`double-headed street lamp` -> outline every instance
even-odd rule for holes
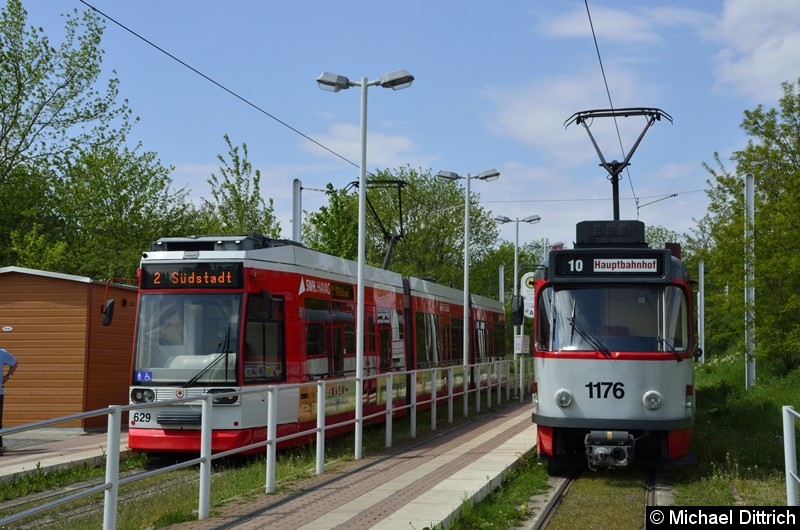
[[[473,176],[469,175],[461,176],[456,173],[448,171],[438,171],[437,177],[453,181],[461,179],[465,179],[465,205],[464,228],[464,272],[463,289],[464,293],[463,344],[463,366],[464,370],[463,379],[464,390],[463,409],[464,416],[468,417],[468,407],[467,390],[469,358],[470,334],[469,324],[470,318],[469,260],[469,239],[470,227],[469,223],[470,203],[470,180],[476,179],[487,181],[493,181],[499,179],[500,173],[495,169],[490,169]]]
[[[532,224],[540,223],[541,217],[538,215],[532,215],[522,219],[516,218],[513,220],[506,216],[497,216],[494,218],[496,222],[503,224],[515,221],[515,227],[514,262],[513,283],[513,296],[515,301],[518,294],[518,288],[519,280],[518,276],[519,224],[520,221]],[[522,339],[521,334],[520,327],[515,325],[514,328],[514,362],[516,363],[521,352]],[[518,370],[519,376],[519,395],[521,401],[523,394],[523,372],[521,362]]]
[[[356,417],[355,430],[355,458],[360,460],[362,453],[364,350],[364,326],[365,316],[364,301],[365,249],[366,229],[365,224],[366,158],[367,136],[367,93],[370,86],[377,86],[399,90],[410,86],[415,78],[406,70],[399,70],[383,75],[379,79],[370,81],[364,76],[360,82],[351,81],[346,76],[325,72],[317,78],[318,85],[323,90],[336,92],[355,86],[361,86],[361,156],[359,176],[358,253],[356,326],[356,394],[355,413]]]
[[[500,224],[515,222],[515,234],[514,257],[514,265],[513,294],[516,298],[518,294],[518,285],[519,281],[518,274],[519,232],[519,222],[521,221],[526,223],[535,224],[541,221],[541,217],[538,215],[532,215],[521,219],[520,218],[512,219],[506,216],[497,216],[493,219]],[[514,326],[514,330],[515,342],[519,331],[518,326]],[[514,357],[516,361],[518,352],[515,345]]]

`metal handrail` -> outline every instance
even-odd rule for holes
[[[266,447],[267,455],[266,489],[268,493],[275,492],[276,450],[277,444],[300,436],[306,436],[316,433],[316,474],[324,473],[324,447],[326,430],[386,414],[386,446],[391,448],[393,412],[409,409],[411,437],[416,438],[416,414],[418,405],[430,405],[432,410],[431,429],[435,430],[435,413],[437,404],[445,399],[448,403],[448,423],[453,423],[453,398],[463,395],[466,400],[471,392],[475,394],[477,411],[480,411],[480,394],[483,387],[482,368],[487,366],[488,372],[485,385],[489,407],[491,407],[492,375],[497,374],[494,383],[499,404],[503,379],[500,374],[505,374],[506,399],[510,399],[510,373],[511,359],[468,365],[467,370],[477,371],[476,386],[453,392],[453,369],[461,366],[439,367],[399,372],[391,372],[367,376],[363,380],[387,377],[387,391],[386,410],[359,419],[355,418],[335,425],[325,425],[325,384],[358,381],[356,377],[303,383],[272,385],[226,393],[226,396],[266,393],[268,415],[267,440],[232,450],[212,454],[211,442],[214,394],[173,399],[150,403],[118,405],[7,428],[0,429],[0,436],[27,431],[71,421],[106,415],[108,420],[107,437],[106,470],[104,482],[50,502],[0,519],[0,527],[8,524],[100,492],[104,492],[103,530],[114,530],[117,525],[118,492],[121,485],[167,472],[199,464],[199,483],[198,519],[207,519],[210,512],[211,461],[259,447]],[[138,410],[160,406],[201,401],[201,440],[199,457],[161,468],[121,478],[119,470],[122,422],[122,413],[134,409]],[[307,386],[311,384],[317,385],[317,426],[313,429],[276,438],[278,392]],[[416,392],[410,392],[411,403],[395,408],[391,398],[393,377],[410,375],[415,382],[417,374],[431,372],[431,397],[420,402],[416,401]],[[439,370],[449,370],[447,395],[438,396],[435,383]],[[532,374],[532,359],[520,359],[519,373]],[[529,365],[526,373],[525,364]]]

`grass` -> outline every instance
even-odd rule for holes
[[[717,358],[696,369],[696,392],[697,410],[693,440],[693,450],[697,458],[697,464],[679,468],[671,475],[670,484],[674,489],[676,506],[786,506],[782,413],[782,406],[791,405],[800,410],[800,368],[785,377],[771,376],[763,369],[754,388],[744,390],[744,360],[740,354]],[[547,529],[591,528],[591,521],[604,520],[603,528],[612,527],[618,530],[642,528],[643,512],[632,503],[616,502],[628,495],[640,500],[643,494],[642,477],[635,478],[635,469],[622,473],[600,474],[576,484],[560,507],[560,515],[551,520]],[[532,455],[521,468],[498,491],[476,506],[463,506],[463,517],[452,527],[458,530],[509,528],[519,525],[519,517],[527,510],[530,497],[540,492],[543,478],[548,474]],[[610,480],[616,489],[615,502],[596,497],[595,491],[606,491]],[[518,496],[510,503],[506,497],[508,491],[518,491]],[[800,431],[795,422],[795,436]]]
[[[548,474],[546,468],[537,458],[534,450],[527,453],[521,461],[519,467],[510,473],[502,484],[485,498],[483,502],[474,505],[468,504],[462,507],[462,511],[458,520],[450,527],[455,530],[476,529],[504,529],[523,523],[531,514],[531,496],[548,491]]]
[[[117,520],[117,528],[121,530],[156,529],[197,519],[198,495],[197,468],[187,468],[136,481],[120,487]],[[230,458],[215,461],[211,487],[211,516],[217,515],[230,501],[243,502],[264,496],[266,462],[263,456]],[[31,474],[17,477],[5,483],[0,483],[0,498],[8,500],[81,482],[101,483],[104,478],[104,466],[87,466],[54,471],[38,470]],[[279,492],[291,490],[303,479],[314,475],[316,451],[314,444],[280,451],[276,471],[276,484]],[[408,417],[393,421],[393,449],[424,439],[431,434],[430,412],[419,412],[416,439],[410,438]],[[352,433],[326,441],[326,471],[334,470],[343,463],[354,459],[354,436]],[[86,514],[46,522],[48,529],[98,528],[102,526],[102,513],[87,510]],[[385,451],[385,430],[381,424],[365,427],[363,434],[363,452],[364,456],[375,455]],[[132,469],[136,467],[152,468],[168,465],[174,462],[143,455],[137,455],[121,463],[121,469]],[[70,503],[60,510],[96,505],[103,500],[102,493]],[[437,410],[439,430],[448,427],[446,405]],[[0,510],[0,518],[33,507],[33,504]],[[454,418],[454,426],[466,420],[458,413]],[[476,412],[471,408],[468,420],[475,419]],[[489,412],[484,401],[481,413]],[[171,481],[168,488],[163,487],[164,481]]]
[[[739,504],[754,506],[781,506],[786,504],[781,407],[790,404],[800,409],[800,369],[785,377],[773,377],[761,372],[755,388],[744,390],[744,361],[738,356],[717,358],[696,369],[697,412],[693,445],[698,464],[680,468],[669,478],[675,493],[675,504],[683,506],[728,506]],[[531,516],[531,496],[547,490],[548,472],[532,451],[523,458],[520,465],[501,486],[479,504],[462,506],[462,517],[452,525],[455,530],[511,528]],[[119,503],[118,529],[162,528],[181,522],[196,520],[198,494],[195,468],[169,474],[176,485],[158,494]],[[265,484],[265,463],[263,457],[218,461],[216,468],[226,471],[212,476],[212,516],[233,499],[246,500],[263,496]],[[85,480],[103,479],[104,469],[85,467],[51,472],[44,470],[0,484],[0,499],[6,500],[38,491],[45,491]],[[600,475],[586,484],[587,491],[572,496],[574,504],[564,503],[570,528],[580,528],[581,514],[608,506],[619,530],[624,530],[626,520],[640,527],[642,516],[621,511],[626,504],[593,498],[593,488],[600,488],[609,477]],[[313,474],[315,453],[313,445],[280,452],[276,481],[280,490],[289,490],[292,485]],[[353,435],[348,435],[326,442],[326,469],[353,458]],[[377,454],[384,450],[384,428],[375,426],[364,430],[364,455]],[[615,474],[620,496],[641,494],[641,482]],[[407,419],[394,421],[394,448],[411,442]],[[99,527],[102,514],[72,520],[61,528]],[[418,416],[418,441],[431,433],[428,412]],[[137,481],[123,488],[121,493],[143,491],[150,481],[165,480],[157,477]],[[141,454],[122,464],[127,467],[159,465]],[[439,426],[446,425],[446,411],[443,406],[438,412]],[[457,413],[455,423],[463,420]],[[60,528],[55,521],[52,528]]]

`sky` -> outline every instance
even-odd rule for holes
[[[320,90],[315,80],[325,71],[370,82],[402,68],[416,77],[411,87],[394,92],[375,85],[367,90],[367,172],[404,167],[435,173],[443,169],[465,176],[496,168],[501,174],[496,182],[470,181],[471,196],[495,216],[507,216],[513,221],[500,227],[500,239],[521,244],[544,238],[572,246],[578,221],[613,218],[612,187],[585,127],[568,121],[578,111],[643,107],[660,109],[667,117],[648,127],[645,117],[595,118],[589,128],[605,160],[623,160],[646,129],[619,184],[621,219],[636,219],[680,233],[690,232],[707,210],[708,164],[713,166],[716,152],[732,171],[731,153],[745,147],[748,139],[740,127],[745,110],[777,107],[783,82],[795,83],[800,76],[800,5],[794,0],[505,0],[494,2],[471,0],[304,0],[136,0],[23,0],[30,25],[41,27],[55,44],[63,37],[63,13],[94,8],[105,18],[103,71],[120,79],[120,94],[140,119],[129,137],[170,167],[175,187],[187,186],[193,201],[211,197],[208,179],[220,169],[219,155],[227,156],[226,133],[234,145],[246,144],[250,163],[261,172],[262,193],[273,200],[284,238],[292,237],[293,181],[302,181],[302,210],[315,211],[327,202],[323,190],[328,182],[338,189],[358,180],[361,155],[361,93],[358,87],[336,93]],[[542,218],[538,225],[512,222],[536,214]]]

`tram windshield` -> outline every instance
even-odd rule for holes
[[[141,298],[139,306],[133,368],[135,382],[159,383],[206,384],[236,383],[236,362],[239,345],[240,316],[242,304],[242,294],[232,294],[144,293]]]
[[[628,284],[624,285],[557,288],[550,285],[542,290],[536,305],[537,315],[536,346],[539,350],[552,351],[599,351],[607,354],[613,351],[659,352],[684,352],[689,348],[690,330],[686,297],[681,289],[675,286],[639,286]]]

